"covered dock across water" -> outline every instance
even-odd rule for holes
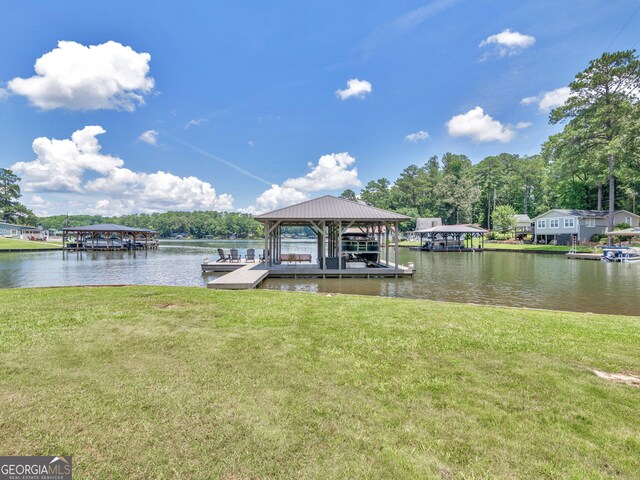
[[[441,252],[480,251],[484,250],[484,236],[487,232],[487,230],[468,224],[460,224],[458,225],[442,225],[420,230],[416,230],[414,233],[420,236],[420,249],[428,251]],[[478,239],[477,246],[474,246],[474,239]]]
[[[156,249],[159,244],[159,233],[149,229],[144,229],[112,224],[97,224],[77,227],[67,227],[62,230],[63,234],[63,248],[66,250],[89,250],[93,251],[98,250],[141,250]]]

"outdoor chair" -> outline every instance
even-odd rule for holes
[[[247,249],[245,257],[247,263],[248,262],[255,262],[255,249],[251,248]]]
[[[222,248],[218,248],[217,250],[219,257],[217,261],[222,262],[229,260],[229,255],[225,254],[223,249]]]
[[[232,248],[230,251],[230,256],[229,260],[232,262],[240,262],[241,258],[241,257],[238,252],[238,249]]]

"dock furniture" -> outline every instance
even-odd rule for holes
[[[312,259],[311,254],[291,253],[282,253],[280,256],[280,262],[299,263],[306,262],[311,263]]]
[[[248,262],[255,262],[255,249],[251,248],[248,248],[245,255],[245,261]]]
[[[238,249],[232,248],[230,251],[229,261],[232,262],[240,262],[241,258],[241,257],[239,254]]]
[[[219,256],[219,257],[217,261],[222,262],[229,260],[229,255],[225,254],[223,249],[218,247],[217,252]]]

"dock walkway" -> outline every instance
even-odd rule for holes
[[[269,270],[262,264],[246,264],[239,268],[213,280],[207,283],[207,288],[219,289],[242,290],[252,289],[259,285],[269,274]]]

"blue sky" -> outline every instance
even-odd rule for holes
[[[326,193],[339,193],[384,176],[393,181],[406,166],[449,151],[468,155],[474,162],[498,153],[536,154],[545,138],[559,128],[547,125],[548,109],[562,101],[572,77],[603,52],[637,47],[640,37],[640,3],[633,1],[453,1],[337,2],[324,0],[301,2],[145,2],[3,2],[0,29],[0,166],[14,168],[23,178],[23,202],[40,214],[73,213],[119,214],[128,212],[206,209],[262,211]],[[38,75],[33,69],[40,58]]]

